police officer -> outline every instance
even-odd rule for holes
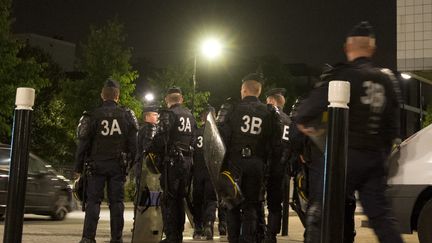
[[[158,109],[156,106],[146,106],[143,110],[144,121],[140,128],[138,132],[137,148],[138,148],[137,154],[135,160],[138,166],[145,155],[152,150],[153,144],[153,139],[156,134],[157,130],[158,118],[159,118]],[[138,177],[138,172],[137,175]]]
[[[122,234],[124,223],[123,213],[124,211],[124,187],[126,167],[124,162],[125,152],[134,158],[136,151],[136,137],[138,126],[134,112],[127,108],[118,105],[120,90],[119,84],[113,80],[108,80],[102,89],[101,96],[103,103],[101,107],[97,108],[91,112],[84,112],[77,129],[78,143],[76,158],[75,172],[79,174],[83,172],[84,164],[87,163],[87,186],[86,190],[87,196],[83,234],[81,243],[88,243],[95,242],[96,230],[99,218],[101,200],[103,200],[105,183],[107,186],[107,190],[109,203],[111,222],[111,242],[122,242]]]
[[[267,194],[267,205],[268,209],[267,230],[265,242],[269,243],[276,242],[276,235],[280,232],[281,226],[282,213],[283,191],[284,189],[282,185],[286,171],[286,166],[290,153],[289,132],[291,121],[288,115],[282,111],[285,104],[285,100],[284,95],[286,91],[284,88],[274,88],[265,93],[267,104],[273,105],[279,112],[279,117],[280,129],[278,129],[279,139],[274,145],[271,155],[269,156],[268,167]]]
[[[271,135],[273,120],[276,112],[272,106],[268,106],[260,102],[258,98],[261,92],[263,81],[259,74],[252,73],[246,76],[243,80],[241,88],[241,96],[242,100],[238,103],[228,103],[223,105],[220,110],[217,119],[219,130],[227,148],[226,159],[225,163],[228,170],[234,174],[232,180],[238,182],[244,198],[243,202],[236,201],[230,204],[227,213],[228,239],[230,243],[245,242],[251,243],[257,241],[257,229],[258,213],[261,204],[264,180],[264,169],[268,151],[270,147]],[[236,178],[239,174],[241,178]]]
[[[309,137],[305,137],[301,136],[300,131],[304,131],[303,127],[307,126],[310,130],[312,126],[317,132],[312,135],[315,140],[324,141],[325,132],[324,130],[326,119],[326,113],[323,111],[322,113],[318,114],[305,122],[303,118],[304,114],[308,111],[308,100],[300,100],[293,118],[293,123],[297,124],[298,129],[293,127],[291,130],[291,139],[293,147],[293,153],[298,155],[299,162],[304,163],[306,171],[308,193],[307,194],[308,203],[306,211],[305,226],[305,242],[310,243],[319,242],[321,233],[321,222],[324,174],[324,154],[322,148],[323,144],[317,144]],[[323,85],[320,81],[317,85]]]
[[[168,109],[160,112],[160,132],[155,136],[157,146],[160,146],[162,141],[164,149],[163,156],[164,157],[162,174],[160,180],[163,191],[162,206],[163,221],[166,238],[160,242],[176,243],[182,242],[185,218],[185,212],[183,200],[187,195],[192,164],[192,153],[194,142],[194,138],[197,126],[195,119],[189,109],[182,106],[183,100],[181,89],[177,87],[173,87],[167,90],[165,101]]]
[[[210,176],[204,160],[203,147],[203,136],[205,123],[207,115],[210,111],[214,115],[214,108],[210,107],[202,112],[201,117],[203,124],[196,132],[196,142],[194,154],[193,175],[193,196],[194,218],[194,230],[193,239],[200,239],[202,235],[207,240],[213,240],[213,227],[215,219],[215,215],[217,204],[217,200],[214,187],[210,179]]]
[[[375,38],[372,26],[367,22],[361,22],[353,28],[346,38],[345,51],[348,63],[339,65],[328,71],[324,76],[324,84],[312,92],[301,108],[305,109],[298,117],[299,128],[307,134],[314,134],[315,129],[306,127],[300,124],[306,124],[310,118],[316,116],[327,108],[328,81],[335,80],[348,80],[351,85],[351,93],[349,115],[347,180],[346,192],[348,209],[345,218],[352,222],[345,223],[345,242],[353,242],[354,238],[353,210],[352,199],[357,189],[365,213],[380,242],[403,242],[399,232],[397,224],[391,212],[389,204],[384,194],[386,186],[386,175],[385,162],[393,140],[399,136],[399,104],[394,85],[396,84],[394,76],[390,70],[376,67],[372,63],[371,58],[375,50]]]

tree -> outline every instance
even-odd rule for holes
[[[93,26],[90,29],[90,33],[85,43],[81,45],[80,54],[78,58],[78,70],[84,73],[85,77],[83,79],[71,80],[65,84],[63,95],[68,110],[67,119],[69,123],[68,125],[71,129],[76,127],[79,118],[84,110],[91,110],[100,104],[100,92],[104,83],[109,77],[119,81],[121,86],[120,99],[120,104],[131,108],[138,115],[140,114],[141,106],[140,102],[133,95],[135,87],[135,81],[139,74],[131,68],[130,62],[131,54],[131,49],[124,47],[126,38],[123,32],[123,25],[116,20],[112,20],[100,28]]]
[[[36,97],[31,133],[32,141],[31,147],[32,151],[48,161],[55,166],[60,166],[65,162],[72,161],[73,155],[72,148],[74,148],[73,137],[73,133],[69,132],[65,120],[65,114],[67,110],[60,94],[62,89],[62,85],[66,82],[66,75],[60,66],[54,62],[50,55],[39,48],[26,45],[20,51],[18,55],[21,59],[27,59],[32,58],[44,68],[40,74],[43,79],[49,80],[49,84],[43,88],[40,89]]]
[[[37,96],[40,90],[41,89],[49,85],[49,81],[41,76],[44,67],[31,56],[19,57],[20,51],[25,47],[24,43],[14,39],[10,32],[10,8],[11,4],[10,0],[2,0],[0,3],[0,51],[1,55],[0,62],[0,90],[2,90],[2,94],[0,97],[0,142],[10,143],[10,140],[16,88],[21,87],[33,87],[36,91]]]
[[[185,103],[184,103],[189,109],[193,109],[192,108],[193,87],[192,78],[193,71],[192,67],[182,64],[177,65],[169,67],[155,72],[154,76],[149,79],[150,87],[159,99],[160,103],[162,103],[165,96],[165,92],[169,87],[176,86],[181,87]],[[210,91],[198,91],[195,94],[194,105],[194,115],[197,119],[200,113],[207,107],[210,94]]]
[[[257,62],[261,64],[261,68],[266,82],[262,93],[264,93],[272,88],[278,87],[279,88],[286,88],[286,105],[291,105],[298,97],[302,90],[302,84],[296,81],[292,74],[287,66],[283,64],[281,60],[275,56],[263,56],[258,58]]]

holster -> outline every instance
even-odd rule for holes
[[[122,170],[123,175],[126,177],[128,174],[128,169],[131,164],[132,164],[131,159],[130,159],[128,154],[123,152],[120,154],[120,158],[119,160],[120,166]]]

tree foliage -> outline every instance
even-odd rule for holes
[[[84,110],[92,110],[101,104],[100,92],[106,80],[110,78],[117,80],[121,84],[120,100],[120,104],[130,108],[136,112],[134,113],[140,114],[141,104],[133,95],[135,88],[135,81],[138,76],[138,72],[134,71],[129,63],[131,56],[131,49],[125,47],[125,36],[123,32],[123,26],[116,20],[112,21],[108,21],[104,26],[98,28],[93,25],[90,29],[90,33],[85,43],[81,44],[80,54],[78,58],[77,68],[83,75],[77,78],[65,79],[59,99],[55,99],[49,104],[53,115],[59,116],[57,122],[62,122],[66,133],[63,143],[65,151],[64,155],[72,162],[75,149],[75,129]],[[56,111],[60,111],[65,109],[63,114],[54,114]]]
[[[121,86],[120,103],[132,109],[138,114],[140,113],[140,103],[133,95],[135,85],[134,81],[138,78],[138,73],[132,69],[130,63],[131,53],[131,49],[125,47],[125,35],[123,32],[123,26],[116,19],[99,28],[92,26],[90,29],[90,33],[85,43],[82,43],[77,66],[78,70],[84,73],[84,78],[67,82],[63,96],[67,105],[69,110],[70,126],[72,127],[76,125],[80,116],[84,110],[90,110],[98,106],[101,102],[100,93],[105,81],[109,78],[113,78],[119,82]]]
[[[286,110],[290,110],[289,106],[291,106],[298,97],[298,96],[304,92],[306,88],[303,80],[299,80],[294,77],[291,73],[289,69],[278,57],[269,55],[271,56],[264,56],[256,58],[259,64],[260,62],[261,70],[257,70],[262,72],[265,79],[265,83],[262,94],[271,89],[272,88],[285,88],[286,90],[285,99],[286,97]]]
[[[44,69],[45,64],[37,62],[34,57],[25,55],[20,57],[20,54],[25,47],[24,43],[14,39],[10,32],[10,6],[11,4],[9,0],[2,0],[0,3],[0,84],[0,90],[2,90],[2,94],[0,97],[0,135],[1,141],[6,143],[10,142],[11,131],[16,90],[19,87],[31,87],[36,89],[36,95],[38,95],[41,89],[49,85],[49,81],[41,75]]]
[[[49,84],[40,90],[36,98],[34,110],[32,132],[31,130],[32,146],[32,151],[48,161],[55,166],[60,166],[64,163],[72,160],[73,155],[72,148],[74,148],[73,137],[67,126],[66,120],[64,114],[68,112],[60,94],[63,86],[67,79],[65,74],[60,66],[54,62],[50,55],[46,53],[41,49],[36,47],[26,46],[19,53],[19,58],[32,58],[38,63],[42,65],[43,69],[40,74],[42,78],[48,80]]]

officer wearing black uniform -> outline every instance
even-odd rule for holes
[[[137,163],[138,167],[142,168],[138,163],[141,163],[142,159],[146,156],[146,154],[152,151],[153,144],[153,140],[158,128],[157,124],[159,115],[158,114],[158,108],[155,106],[148,106],[143,109],[143,113],[144,121],[140,128],[138,132],[137,149],[138,149],[137,154],[135,160]],[[136,175],[139,176],[140,171],[142,170],[138,169]],[[150,168],[154,167],[152,164]],[[153,168],[156,169],[158,168]]]
[[[196,141],[194,154],[193,175],[193,188],[194,226],[195,226],[193,238],[196,239],[200,239],[202,235],[207,240],[213,240],[213,227],[215,219],[215,215],[217,204],[217,198],[215,193],[215,189],[212,182],[211,182],[209,173],[204,160],[203,147],[203,138],[204,128],[207,114],[211,111],[214,115],[214,109],[211,107],[201,113],[201,119],[204,123],[196,132]]]
[[[122,234],[124,223],[123,213],[124,211],[124,187],[126,167],[124,159],[128,153],[133,159],[136,153],[136,137],[138,126],[136,118],[133,112],[129,109],[118,105],[120,89],[119,85],[116,81],[108,80],[102,90],[101,95],[103,102],[102,106],[90,112],[84,112],[77,129],[78,143],[76,158],[75,172],[79,174],[83,172],[84,165],[86,166],[87,186],[86,190],[87,198],[82,243],[88,243],[95,242],[96,229],[98,224],[100,209],[100,204],[104,197],[104,189],[106,183],[109,203],[111,222],[111,242],[122,242]]]
[[[268,208],[267,231],[265,242],[270,243],[276,242],[276,235],[280,232],[281,226],[282,213],[283,191],[284,189],[282,185],[286,170],[287,163],[290,153],[289,132],[291,121],[288,115],[283,112],[283,108],[285,104],[285,100],[284,95],[286,91],[284,88],[274,88],[265,93],[267,104],[273,105],[279,112],[279,116],[280,130],[278,128],[279,138],[274,145],[268,160],[268,177],[266,186],[267,188],[267,204]]]
[[[175,87],[168,89],[165,99],[168,109],[160,111],[160,131],[155,138],[157,146],[163,146],[163,165],[162,174],[160,180],[163,191],[162,206],[164,229],[166,237],[162,242],[176,243],[182,242],[185,218],[185,212],[183,200],[187,195],[192,164],[192,152],[195,139],[195,134],[197,125],[195,119],[189,109],[182,106],[183,98],[180,88]]]
[[[231,178],[238,183],[245,200],[240,203],[231,204],[227,212],[228,238],[230,243],[245,242],[251,243],[257,241],[257,226],[258,216],[261,205],[264,183],[264,172],[267,155],[271,147],[271,141],[273,121],[277,113],[272,106],[267,106],[259,101],[258,96],[260,95],[263,81],[260,75],[252,73],[246,76],[243,80],[241,91],[242,100],[237,104],[228,103],[223,105],[220,110],[217,119],[217,123],[223,140],[227,149],[225,164],[227,170],[241,176]]]
[[[307,195],[308,203],[306,211],[305,230],[305,242],[316,242],[320,240],[323,190],[325,158],[323,148],[324,144],[318,143],[324,141],[325,141],[325,128],[327,120],[326,113],[324,112],[305,122],[302,117],[304,113],[308,108],[308,99],[299,101],[297,109],[293,117],[293,123],[309,127],[314,127],[317,131],[313,136],[315,142],[309,137],[305,137],[300,134],[302,132],[296,127],[292,127],[291,132],[291,140],[293,147],[293,153],[298,155],[300,162],[305,164],[304,170],[305,169],[307,180]],[[320,82],[315,85],[319,86],[323,84]],[[316,143],[318,139],[320,142]]]
[[[351,221],[345,223],[345,242],[354,242],[354,231],[352,198],[354,197],[354,191],[357,190],[365,213],[380,242],[403,242],[399,232],[397,224],[391,212],[389,204],[384,194],[386,186],[386,173],[385,162],[393,142],[399,135],[399,102],[395,90],[395,78],[390,70],[376,67],[372,64],[371,59],[375,49],[375,39],[372,27],[368,22],[362,22],[351,30],[346,40],[345,51],[349,63],[338,65],[324,75],[324,84],[312,92],[299,111],[297,119],[299,124],[306,124],[311,118],[315,117],[325,110],[327,106],[328,81],[335,80],[345,80],[351,83],[351,96],[349,106],[348,160],[347,169],[347,184],[346,191],[347,201],[346,220]],[[313,128],[307,128],[300,125],[299,128],[307,134],[314,134]]]

